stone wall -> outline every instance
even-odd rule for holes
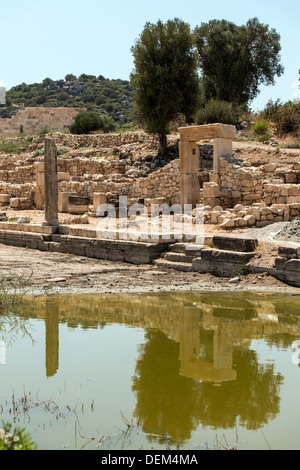
[[[261,202],[263,189],[263,174],[255,168],[251,167],[246,167],[238,160],[220,158],[220,205],[223,207],[234,207],[237,203],[245,204],[249,204]]]
[[[132,199],[163,198],[173,203],[179,203],[180,193],[180,178],[179,159],[173,161],[168,165],[150,174],[144,178],[125,178],[122,174],[122,169],[118,160],[114,167],[113,160],[106,164],[105,172],[103,172],[103,163],[97,162],[89,161],[85,163],[90,167],[89,169],[90,173],[82,175],[83,169],[80,165],[80,172],[82,176],[73,177],[68,181],[60,181],[59,186],[60,192],[76,192],[80,194],[92,194],[93,192],[110,193],[120,196],[127,196]],[[61,171],[69,171],[66,165],[59,166]],[[98,175],[95,173],[99,171]]]
[[[179,158],[159,170],[152,173],[146,178],[141,178],[128,187],[128,197],[133,198],[139,197],[144,199],[149,198],[164,198],[172,203],[180,203],[180,167]]]
[[[56,145],[70,147],[73,149],[77,149],[87,147],[93,147],[97,148],[106,147],[111,147],[113,152],[113,147],[118,146],[138,143],[142,143],[151,148],[158,148],[159,140],[156,135],[148,134],[141,132],[125,132],[127,133],[115,134],[96,134],[82,135],[66,134],[56,133],[51,136]]]
[[[27,134],[32,134],[36,133],[44,127],[46,126],[50,129],[55,129],[63,131],[67,130],[77,114],[83,110],[79,108],[28,108],[19,111],[16,115],[9,119],[0,119],[0,137],[13,137],[19,134],[22,126],[23,132]]]
[[[271,206],[275,204],[287,204],[300,203],[300,163],[295,163],[289,170],[277,169],[275,164],[270,164],[264,165],[258,168],[246,166],[244,162],[232,158],[230,159],[220,159],[220,181],[219,190],[214,192],[214,197],[219,198],[219,205],[225,208],[233,208],[236,204],[249,205],[262,202],[267,206]],[[210,192],[207,197],[212,197],[213,192]]]

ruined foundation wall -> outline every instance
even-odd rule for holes
[[[253,167],[245,167],[237,161],[232,160],[220,159],[220,205],[224,208],[232,208],[237,204],[249,205],[262,202],[267,206],[275,204],[289,204],[300,203],[300,165],[296,162],[288,173],[283,173],[281,169],[275,172],[276,168],[275,164],[266,165],[259,168]]]
[[[19,111],[16,115],[9,119],[0,119],[0,137],[14,137],[20,133],[21,127],[24,133],[29,134],[33,134],[39,132],[43,127],[47,127],[50,129],[55,129],[63,131],[67,131],[77,114],[83,111],[82,109],[78,108],[26,108],[26,109]]]
[[[59,183],[59,188],[61,192],[76,192],[80,194],[90,194],[94,192],[110,193],[135,199],[158,198],[164,198],[174,203],[179,203],[180,195],[180,178],[179,159],[173,161],[168,165],[152,173],[147,178],[134,178],[130,179],[122,177],[122,174],[117,174],[117,168],[111,167],[109,172],[104,175],[98,174],[98,179],[93,172],[94,177],[78,177],[68,181],[63,181]],[[101,163],[95,163],[95,169]],[[106,176],[110,173],[110,179]],[[87,164],[92,165],[91,161]],[[80,174],[83,171],[81,167]]]

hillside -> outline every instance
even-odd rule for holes
[[[0,110],[0,117],[9,117],[17,111],[15,106],[34,107],[81,107],[98,113],[110,117],[113,121],[117,129],[123,127],[128,127],[132,119],[132,112],[133,96],[129,81],[118,79],[109,80],[101,76],[95,76],[82,74],[78,78],[69,73],[64,79],[55,81],[48,78],[44,79],[42,83],[36,83],[28,85],[23,83],[12,88],[7,92],[7,107]]]

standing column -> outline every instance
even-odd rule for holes
[[[199,173],[199,152],[198,145],[194,142],[182,141],[179,143],[180,163],[180,180],[181,202],[182,208],[186,204],[191,204],[194,208],[199,201],[200,194]]]
[[[44,225],[51,226],[58,226],[58,189],[57,166],[57,150],[56,146],[51,138],[45,138],[44,165],[45,198],[45,220]]]
[[[213,144],[214,148],[213,159],[213,182],[220,184],[220,158],[231,157],[232,155],[232,138],[215,138]]]

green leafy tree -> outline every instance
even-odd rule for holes
[[[136,116],[147,132],[159,134],[161,153],[165,153],[167,145],[168,124],[173,121],[182,113],[189,120],[196,110],[199,85],[199,78],[197,74],[197,60],[193,46],[193,40],[189,24],[177,19],[173,19],[164,24],[161,20],[156,24],[146,23],[141,35],[132,48],[135,68],[131,76],[131,82],[134,92],[134,103]]]
[[[268,25],[262,24],[255,18],[249,20],[246,25],[238,26],[231,22],[224,20],[213,20],[194,29],[195,44],[198,52],[202,78],[203,96],[205,101],[213,98],[233,103],[234,106],[246,104],[258,95],[260,85],[274,85],[276,76],[281,76],[284,70],[280,62],[280,36],[275,29],[270,29]]]
[[[70,132],[74,134],[89,134],[90,132],[97,131],[103,129],[105,124],[103,118],[94,113],[84,112],[78,114],[75,118],[73,122],[70,127]]]

